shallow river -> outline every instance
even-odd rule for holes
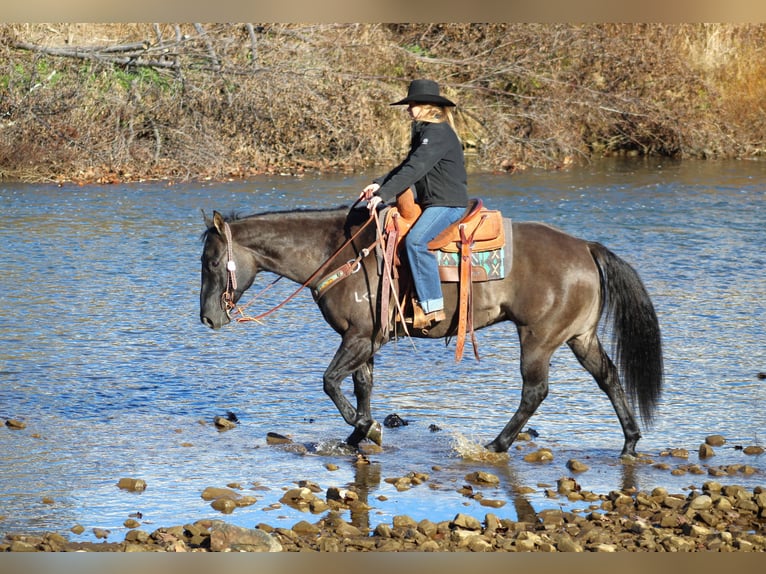
[[[488,511],[512,519],[549,507],[588,508],[545,493],[559,478],[573,475],[564,465],[574,457],[591,468],[575,478],[583,489],[602,493],[633,486],[646,491],[661,485],[678,492],[710,480],[707,470],[733,464],[750,464],[755,474],[736,473],[716,480],[751,487],[766,484],[766,455],[747,456],[739,447],[766,443],[766,382],[757,377],[766,370],[764,299],[766,162],[665,163],[614,161],[561,172],[471,176],[471,193],[517,220],[543,220],[575,235],[602,242],[637,268],[654,302],[663,333],[666,382],[655,425],[646,431],[637,448],[655,463],[624,464],[619,459],[623,436],[608,400],[565,347],[552,357],[550,394],[528,425],[538,433],[534,445],[522,442],[505,457],[483,459],[479,445],[492,440],[512,415],[520,396],[517,338],[510,322],[477,332],[481,361],[475,361],[469,348],[462,362],[454,364],[454,342],[401,340],[384,348],[377,359],[373,410],[378,421],[395,412],[410,423],[384,432],[384,450],[362,465],[338,444],[350,431],[322,390],[321,375],[339,342],[305,291],[261,324],[235,324],[214,333],[198,321],[201,209],[241,213],[350,204],[371,176],[263,177],[244,182],[181,184],[143,183],[85,187],[0,184],[0,418],[24,421],[23,431],[0,426],[0,533],[55,530],[81,540],[93,539],[92,527],[108,528],[121,541],[129,514],[140,512],[146,530],[212,517],[251,527],[260,522],[282,527],[320,518],[276,503],[295,481],[309,480],[324,488],[354,484],[371,508],[349,519],[370,527],[400,514],[443,521],[462,511],[482,519]],[[207,486],[241,485],[241,493],[258,497],[257,503],[222,516],[199,496]],[[480,488],[484,497],[506,504],[495,509],[459,494],[467,473],[485,469],[501,478],[498,486]],[[385,480],[414,472],[429,473],[426,483],[401,492]],[[728,442],[710,459],[698,460],[697,448],[711,434],[723,434]],[[290,294],[297,286],[281,280],[258,304],[263,311]],[[268,431],[290,435],[308,454],[266,444]],[[541,464],[524,463],[523,455],[541,446],[553,449],[555,460]],[[238,415],[239,426],[220,433],[211,421],[229,410]],[[120,477],[143,478],[148,488],[140,494],[116,488]],[[660,456],[667,448],[686,448],[690,458]],[[689,464],[698,464],[707,474],[682,473]],[[68,532],[78,522],[87,528],[79,538]],[[263,287],[275,277],[264,274],[256,282]]]

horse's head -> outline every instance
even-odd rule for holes
[[[206,218],[207,230],[204,237],[204,245],[201,261],[200,322],[216,330],[231,321],[230,310],[252,283],[257,271],[253,257],[233,239],[229,223],[215,210],[211,221]]]

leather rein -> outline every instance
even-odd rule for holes
[[[227,244],[227,283],[226,288],[222,295],[222,302],[228,317],[237,322],[257,322],[279,309],[291,300],[302,290],[310,285],[332,263],[339,253],[355,240],[372,221],[377,219],[377,215],[373,212],[365,223],[313,272],[311,276],[292,293],[280,303],[268,310],[255,316],[249,316],[244,313],[245,308],[252,304],[256,299],[283,277],[281,275],[260,291],[254,295],[250,302],[245,305],[237,305],[234,301],[234,294],[237,288],[236,269],[236,264],[233,257],[233,244],[231,230],[229,223],[224,221],[224,233]],[[355,259],[350,260],[342,265],[340,269],[347,269],[349,273],[356,273],[361,267],[361,262],[382,239],[379,234],[377,239],[368,247],[361,250]],[[232,317],[231,311],[236,309],[239,317]]]

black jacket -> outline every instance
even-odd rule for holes
[[[423,208],[431,206],[464,207],[468,204],[467,178],[462,147],[456,134],[447,123],[413,122],[411,145],[409,153],[402,163],[386,175],[375,180],[382,187],[375,193],[385,201],[389,201],[411,186],[415,192],[416,200]]]

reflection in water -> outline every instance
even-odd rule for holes
[[[357,459],[354,465],[354,479],[352,484],[359,497],[360,505],[352,505],[350,513],[351,519],[350,523],[364,532],[374,528],[371,524],[369,512],[371,494],[379,487],[381,480],[382,465],[380,463],[372,462],[366,459]]]

